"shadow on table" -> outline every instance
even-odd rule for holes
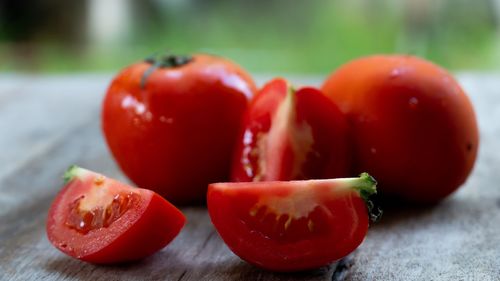
[[[80,280],[95,280],[105,278],[109,280],[166,280],[177,279],[186,273],[190,266],[185,264],[182,260],[178,259],[176,254],[166,249],[142,260],[111,265],[97,265],[88,263],[65,256],[61,255],[44,263],[43,268],[48,272],[59,274],[63,277]]]
[[[163,251],[143,260],[115,265],[95,265],[87,263],[62,255],[45,263],[43,268],[51,274],[57,273],[64,278],[80,280],[95,280],[103,278],[110,280],[215,280],[221,278],[225,280],[298,280],[324,280],[332,275],[331,271],[335,269],[340,262],[314,270],[305,271],[290,273],[278,273],[264,270],[246,263],[235,256],[225,260],[215,262],[187,264],[179,260],[175,260],[175,254],[164,253],[167,251]]]
[[[235,257],[235,259],[225,261],[212,265],[217,268],[218,275],[228,280],[288,280],[292,281],[297,280],[323,280],[327,279],[330,280],[331,272],[336,267],[337,263],[314,270],[299,271],[299,272],[284,273],[268,271],[249,264]],[[205,280],[211,280],[210,278]]]
[[[370,226],[375,229],[382,228],[386,228],[390,226],[395,226],[402,223],[406,223],[409,221],[418,222],[416,221],[424,222],[428,220],[436,221],[441,217],[443,218],[448,217],[456,210],[467,208],[467,205],[474,203],[462,200],[456,197],[452,196],[438,203],[422,205],[423,204],[414,204],[397,200],[392,198],[388,198],[381,201],[379,199],[375,199],[375,204],[382,209],[383,213],[379,221],[378,221]]]

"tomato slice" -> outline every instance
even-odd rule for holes
[[[365,172],[358,178],[349,178],[318,180],[259,182],[217,183],[209,185],[207,197],[208,210],[213,223],[222,238],[231,250],[245,261],[266,269],[277,271],[294,271],[317,268],[328,264],[347,255],[358,247],[366,235],[370,219],[369,216],[371,208],[367,208],[368,197],[376,192],[376,181]]]
[[[185,223],[185,217],[180,211],[159,195],[149,190],[131,187],[123,183],[96,173],[76,166],[71,166],[64,175],[66,183],[53,202],[49,211],[46,228],[49,241],[58,249],[69,256],[89,262],[103,264],[137,260],[152,254],[167,245],[178,234]]]

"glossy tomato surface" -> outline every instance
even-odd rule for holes
[[[432,203],[440,200],[456,190],[467,178],[473,167],[479,146],[478,127],[471,102],[457,82],[448,72],[432,63],[416,57],[403,55],[384,56],[380,55],[354,60],[341,67],[326,80],[322,88],[324,93],[335,102],[347,116],[354,142],[355,172],[367,171],[379,180],[380,193],[416,202]]]
[[[149,190],[134,188],[99,174],[74,166],[67,171],[65,175],[67,183],[54,200],[49,211],[46,228],[49,241],[58,249],[69,256],[93,263],[104,264],[124,262],[140,259],[152,254],[164,247],[179,233],[185,222],[185,218],[181,212],[168,202],[157,194]]]
[[[244,125],[235,154],[232,171],[232,181],[296,180],[340,177],[347,176],[349,171],[350,155],[346,121],[340,110],[317,89],[310,87],[303,87],[296,90],[285,80],[281,78],[277,78],[266,84],[258,93],[250,105],[246,115]]]
[[[115,77],[108,90],[103,104],[102,119],[102,126],[107,143],[114,157],[125,174],[139,187],[154,190],[170,201],[181,204],[201,202],[204,200],[208,183],[228,180],[232,156],[244,111],[255,90],[254,83],[248,74],[232,62],[219,57],[199,54],[189,58],[176,57],[172,56],[135,64],[125,69]]]
[[[257,266],[274,271],[294,271],[318,268],[347,255],[359,246],[366,234],[369,222],[368,210],[360,193],[370,195],[376,192],[374,179],[364,174],[361,178],[352,178],[320,180],[257,182],[225,183],[211,184],[208,189],[207,200],[210,217],[219,234],[231,250],[242,259]]]

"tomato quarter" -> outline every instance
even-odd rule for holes
[[[369,223],[369,211],[365,202],[369,196],[376,192],[374,179],[363,173],[360,178],[351,178],[316,180],[231,183],[216,183],[209,186],[207,198],[209,214],[213,223],[223,240],[234,253],[246,261],[263,268],[276,271],[296,271],[321,267],[345,256],[358,247],[365,237]]]
[[[464,183],[473,168],[479,145],[478,128],[472,104],[455,79],[445,70],[427,61],[416,57],[403,55],[379,55],[355,60],[346,64],[330,75],[322,87],[324,93],[346,114],[353,139],[355,172],[367,171],[377,178],[381,195],[387,195],[410,201],[428,203],[437,202],[451,193]]]
[[[139,187],[153,190],[169,200],[179,204],[204,202],[207,185],[213,182],[229,180],[232,155],[242,120],[248,101],[255,93],[255,86],[250,76],[241,68],[228,60],[214,56],[198,54],[191,57],[172,56],[158,57],[129,66],[116,76],[109,87],[103,104],[102,117],[102,128],[109,147],[118,164],[127,176]]]
[[[338,108],[318,90],[312,87],[303,87],[296,90],[284,79],[278,78],[266,84],[259,92],[251,103],[246,114],[243,130],[237,146],[233,163],[232,176],[232,181],[258,181],[330,178],[347,176],[349,171],[350,153],[348,145],[346,120]]]
[[[49,241],[62,252],[68,255],[88,262],[101,264],[114,263],[136,260],[150,255],[164,247],[179,233],[185,222],[185,218],[181,212],[168,202],[157,194],[149,190],[134,188],[127,185],[88,170],[73,166],[65,174],[66,184],[55,199],[49,211],[46,228]]]

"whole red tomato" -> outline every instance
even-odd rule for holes
[[[354,60],[341,67],[326,80],[322,88],[324,93],[336,103],[349,120],[354,141],[355,172],[367,171],[378,179],[380,194],[394,196],[416,202],[435,202],[441,200],[459,187],[465,181],[472,169],[475,161],[479,143],[477,123],[471,102],[453,77],[445,70],[427,61],[416,57],[404,55],[379,55]]]
[[[347,136],[347,123],[339,109],[326,97],[318,90],[312,87],[303,87],[296,90],[284,79],[278,78],[266,84],[259,92],[251,103],[247,112],[243,128],[235,154],[232,173],[232,181],[256,181],[289,180],[342,177],[348,175],[350,159],[349,142]]]
[[[150,59],[131,65],[118,74],[111,83],[104,100],[102,114],[102,126],[106,140],[114,157],[125,174],[138,186],[156,191],[169,200],[181,204],[204,201],[208,183],[227,180],[229,175],[232,153],[237,137],[242,117],[247,106],[248,101],[254,94],[255,86],[250,76],[242,69],[230,61],[219,57],[199,54],[191,57],[169,56]]]

